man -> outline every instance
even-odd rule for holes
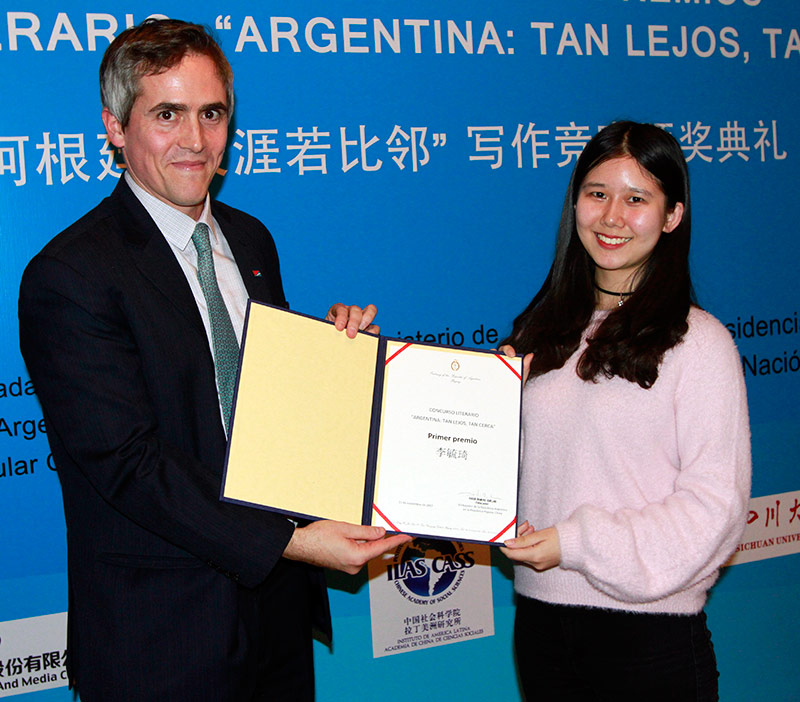
[[[218,46],[202,27],[172,20],[146,22],[122,33],[108,48],[101,64],[102,117],[111,143],[123,150],[127,169],[112,195],[49,243],[25,270],[20,293],[20,345],[43,408],[63,493],[69,556],[68,674],[84,702],[127,700],[191,701],[304,700],[313,698],[312,624],[330,632],[330,622],[320,565],[355,574],[367,560],[406,541],[404,536],[385,537],[382,529],[321,521],[298,527],[282,516],[219,501],[230,398],[226,356],[239,341],[247,296],[285,306],[276,250],[268,231],[254,218],[210,199],[207,190],[223,156],[233,101],[231,68]],[[375,310],[333,305],[327,317],[351,336],[370,326]]]

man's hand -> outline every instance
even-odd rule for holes
[[[528,353],[523,358],[523,385],[526,383],[530,372],[530,367],[533,357],[533,353]],[[515,349],[507,344],[502,346],[498,350],[502,353],[510,357],[515,357],[516,355]]]
[[[559,565],[561,558],[560,542],[557,530],[553,527],[537,531],[525,521],[519,528],[517,537],[505,541],[501,551],[511,560],[528,565],[538,571],[543,571]]]
[[[362,526],[336,521],[317,521],[296,529],[283,554],[288,559],[302,561],[319,566],[339,570],[352,575],[358,573],[368,561],[413,539],[404,533],[387,537],[383,527]]]
[[[354,338],[358,331],[365,331],[376,334],[380,334],[380,327],[372,323],[377,313],[376,307],[371,304],[363,309],[355,305],[348,306],[341,303],[336,303],[329,310],[325,318],[327,322],[332,320],[339,331],[346,330],[348,338]]]

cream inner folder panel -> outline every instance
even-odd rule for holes
[[[271,507],[292,514],[361,523],[363,507],[379,337],[361,333],[353,340],[328,323],[251,301],[249,309],[222,497],[228,500]]]

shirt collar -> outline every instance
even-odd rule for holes
[[[206,194],[203,210],[197,221],[157,198],[142,188],[127,171],[124,176],[133,193],[142,204],[150,215],[163,235],[172,246],[182,251],[186,249],[189,243],[196,224],[200,222],[207,224],[209,228],[212,244],[216,242],[217,236],[211,213],[210,194]]]

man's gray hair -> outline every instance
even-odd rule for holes
[[[216,66],[219,77],[225,87],[228,104],[228,115],[232,115],[234,102],[233,87],[233,72],[224,54],[216,41],[205,27],[179,20],[148,19],[136,26],[125,30],[110,44],[103,57],[100,67],[101,102],[120,122],[123,128],[127,127],[134,103],[140,92],[139,83],[141,77],[161,73],[177,65],[186,55],[201,55],[209,57]]]

